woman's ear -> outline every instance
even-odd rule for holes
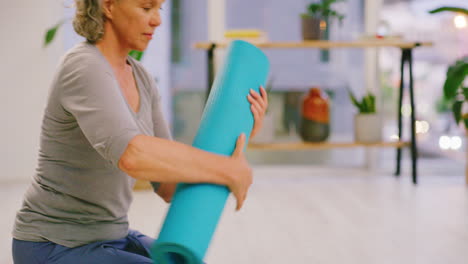
[[[113,10],[115,2],[114,0],[103,0],[102,3],[102,11],[106,19],[112,19],[113,15]]]

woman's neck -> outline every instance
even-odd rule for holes
[[[104,29],[106,33],[104,35],[96,44],[96,46],[101,52],[113,67],[115,67],[118,69],[122,69],[126,67],[127,61],[127,56],[131,49],[124,47],[121,40],[119,40],[112,28],[108,27]]]

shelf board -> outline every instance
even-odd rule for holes
[[[317,41],[286,42],[259,42],[257,43],[253,42],[252,44],[260,48],[274,48],[279,49],[283,48],[287,49],[296,48],[319,48],[323,49],[338,48],[355,48],[378,47],[386,47],[409,48],[414,48],[420,46],[432,46],[432,42],[414,42],[399,40],[380,40],[370,40],[348,41],[325,41],[321,40]],[[200,42],[195,44],[195,48],[209,50],[212,44],[216,44],[217,47],[221,48],[225,48],[230,42],[221,42],[217,43],[211,42]]]
[[[391,147],[400,148],[405,147],[410,145],[410,142],[400,141],[394,142],[385,142],[369,143],[347,142],[334,142],[312,143],[298,142],[276,143],[251,143],[247,146],[249,150],[304,150],[323,149],[344,148],[367,147]]]

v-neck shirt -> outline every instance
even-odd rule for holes
[[[13,237],[19,240],[32,241],[50,241],[68,247],[76,247],[97,241],[118,239],[127,236],[129,226],[127,214],[132,198],[132,191],[135,180],[116,167],[120,158],[131,139],[140,134],[170,139],[169,129],[161,111],[160,96],[154,80],[138,61],[129,56],[127,59],[132,68],[136,84],[139,90],[139,110],[135,113],[126,100],[113,71],[111,66],[96,46],[86,41],[75,46],[63,56],[52,82],[42,124],[37,168],[31,184],[25,195],[22,206],[17,215],[13,232]]]

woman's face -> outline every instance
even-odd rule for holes
[[[129,49],[142,51],[145,50],[149,42],[152,38],[155,28],[161,24],[160,10],[162,5],[165,0],[117,0],[109,6],[110,15],[107,22],[111,23],[111,25],[115,33],[120,44]]]

